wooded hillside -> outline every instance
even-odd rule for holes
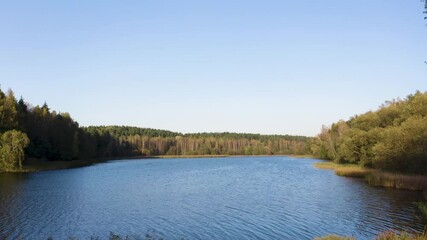
[[[311,147],[313,153],[316,157],[333,160],[339,163],[356,163],[364,166],[393,171],[412,173],[427,174],[427,92],[417,92],[408,96],[404,100],[396,99],[385,103],[376,111],[370,111],[360,115],[356,115],[347,121],[339,121],[335,123],[330,127],[323,127],[320,134],[317,137]]]

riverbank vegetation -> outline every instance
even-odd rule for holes
[[[408,175],[392,173],[380,171],[373,171],[369,174],[367,174],[366,179],[369,185],[377,187],[384,187],[400,189],[415,190],[427,190],[427,177],[420,175]]]
[[[66,168],[91,164],[101,159],[142,156],[176,155],[174,156],[234,155],[302,155],[310,153],[308,141],[312,138],[301,136],[247,134],[235,133],[208,133],[186,134],[171,131],[124,126],[100,126],[80,127],[78,123],[71,118],[70,114],[51,110],[46,103],[40,106],[26,103],[22,97],[18,101],[11,90],[4,93],[0,88],[0,171],[32,171],[36,169],[49,169]]]
[[[320,169],[325,169],[334,170],[337,175],[347,177],[364,178],[369,185],[376,187],[385,187],[401,189],[414,190],[423,190],[427,189],[427,176],[421,175],[412,175],[395,173],[369,168],[354,164],[340,164],[332,162],[319,162],[314,165]]]
[[[408,96],[404,100],[397,99],[384,103],[377,111],[370,111],[363,114],[354,116],[347,121],[339,121],[335,123],[330,127],[322,127],[321,133],[314,139],[311,148],[313,155],[318,158],[331,160],[337,163],[344,164],[355,164],[363,167],[401,173],[427,175],[427,92],[417,92]]]
[[[337,175],[343,176],[364,178],[370,186],[415,190],[427,190],[427,92],[417,92],[402,99],[396,99],[385,103],[376,111],[370,111],[363,114],[354,116],[347,121],[338,121],[330,127],[323,126],[321,132],[313,141],[311,145],[312,154],[318,158],[329,160],[332,162],[323,162],[315,164],[318,168],[334,170]],[[381,240],[427,240],[427,235],[416,235],[406,233],[386,232],[379,235],[376,239]],[[416,203],[427,219],[427,207],[426,203]],[[327,236],[319,239],[348,239],[335,236]]]
[[[398,99],[387,102],[377,110],[354,116],[349,121],[339,121],[330,127],[323,127],[321,132],[313,141],[311,145],[312,152],[315,157],[332,161],[322,162],[315,164],[318,168],[334,170],[336,174],[340,176],[364,178],[370,186],[414,190],[427,190],[427,93],[417,92],[402,100]],[[425,203],[420,203],[419,206],[422,211]]]
[[[339,164],[332,162],[319,162],[314,164],[316,168],[323,169],[334,170],[336,174],[336,175],[343,176],[359,178],[364,178],[368,175],[367,174],[373,171],[372,169],[365,168],[355,164]]]

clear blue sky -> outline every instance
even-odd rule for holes
[[[427,21],[423,20],[423,4],[418,0],[332,0],[294,1],[278,0],[202,0],[74,1],[32,1],[0,0],[0,82],[2,89],[12,88],[18,97],[22,95],[30,103],[43,104],[45,100],[52,109],[71,113],[72,117],[82,125],[130,125],[186,132],[219,132],[223,131],[280,134],[316,135],[323,124],[327,125],[340,119],[346,119],[355,114],[375,109],[386,100],[405,96],[418,90],[427,91]]]

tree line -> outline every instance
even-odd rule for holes
[[[311,148],[313,155],[319,158],[329,159],[339,163],[354,163],[373,168],[399,172],[427,174],[427,92],[417,92],[408,96],[404,100],[396,99],[386,102],[376,111],[370,111],[363,114],[354,116],[347,121],[339,121],[328,127],[323,126],[321,132],[313,141]]]
[[[136,156],[172,155],[247,155],[294,154],[306,154],[310,151],[308,142],[310,138],[301,136],[279,135],[243,134],[235,133],[211,133],[183,134],[171,131],[124,126],[100,126],[80,127],[78,123],[71,118],[70,114],[58,112],[51,110],[46,103],[34,106],[25,102],[22,96],[18,101],[11,90],[4,93],[0,88],[0,170],[5,171],[20,168],[27,158],[54,161],[62,160],[69,161],[79,159],[90,160],[96,158],[105,158]]]
[[[4,92],[0,89],[0,170],[12,170],[21,167],[25,159],[29,158],[53,161],[62,160],[70,161],[78,159],[90,160],[96,158],[107,158],[137,156],[176,155],[257,155],[292,154],[313,154],[316,158],[329,159],[339,163],[354,163],[367,167],[403,172],[427,174],[427,92],[417,92],[408,96],[404,100],[396,99],[386,102],[377,110],[354,116],[347,121],[338,121],[329,127],[323,126],[321,132],[314,138],[301,136],[248,134],[240,133],[208,133],[186,134],[163,130],[125,126],[100,126],[80,127],[78,123],[71,118],[70,114],[52,111],[47,104],[32,106],[21,98],[17,100],[11,90]]]
[[[298,136],[280,135],[243,134],[235,133],[209,133],[187,134],[176,133],[168,131],[121,126],[103,126],[93,127],[84,128],[84,130],[93,134],[109,135],[115,139],[113,149],[122,149],[129,155],[195,155],[262,155],[285,154],[305,154],[309,153],[309,146],[307,143],[310,138]]]

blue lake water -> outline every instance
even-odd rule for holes
[[[93,237],[106,238],[113,232],[122,236],[131,236],[136,239],[144,239],[147,234],[162,239],[310,239],[332,233],[357,237],[359,239],[372,239],[376,233],[389,229],[423,230],[422,217],[414,202],[422,200],[422,193],[369,187],[361,180],[336,176],[332,171],[315,169],[312,165],[319,160],[287,157],[229,157],[220,158],[118,160],[82,168],[25,174],[0,174],[0,239],[48,239],[67,239],[71,237],[86,239]]]

